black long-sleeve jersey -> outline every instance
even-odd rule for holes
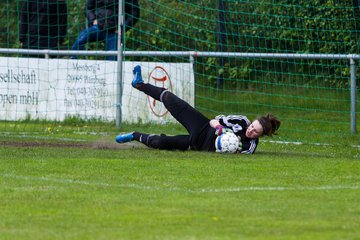
[[[240,138],[241,146],[242,144],[240,153],[247,154],[253,154],[255,151],[258,144],[259,140],[258,138],[254,139],[248,138],[245,134],[247,129],[251,123],[246,116],[238,115],[230,115],[226,116],[222,115],[218,115],[215,119],[219,121],[222,126],[232,129],[232,131]]]

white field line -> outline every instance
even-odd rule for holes
[[[111,184],[103,182],[92,182],[80,180],[67,179],[57,178],[39,177],[29,176],[21,176],[13,174],[1,174],[2,177],[28,181],[39,181],[56,183],[61,184],[65,184],[84,185],[94,187],[116,188],[137,189],[141,190],[162,191],[175,192],[198,193],[228,193],[235,192],[258,191],[320,191],[343,190],[360,190],[360,185],[333,185],[315,186],[283,187],[279,186],[249,187],[219,188],[210,189],[210,188],[189,189],[176,187],[167,187],[147,186],[136,184]]]
[[[301,145],[305,144],[305,143],[301,142],[297,142],[283,141],[266,140],[261,140],[264,142],[268,142],[277,144],[294,145]],[[324,143],[306,143],[307,144],[305,145],[322,146],[334,146],[336,145]],[[360,148],[360,145],[356,145],[354,144],[352,145],[348,145],[351,147],[356,148]]]

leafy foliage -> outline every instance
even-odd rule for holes
[[[299,1],[283,0],[275,2],[267,0],[263,1],[224,1],[226,5],[226,21],[227,45],[228,51],[279,52],[335,53],[355,53],[359,52],[358,30],[359,20],[358,6],[353,7],[353,2],[348,0],[344,1]],[[141,10],[141,23],[136,26],[134,32],[128,36],[128,44],[137,50],[183,50],[216,51],[216,38],[219,12],[215,1],[203,0],[197,2],[172,0],[144,1],[140,0]],[[5,0],[1,2],[0,12],[2,16],[6,16],[1,24],[3,32],[0,39],[1,47],[11,48],[19,46],[17,40],[18,32],[19,15],[22,1]],[[86,26],[85,11],[85,0],[68,1],[68,19],[69,23],[68,34],[68,39],[70,43],[81,30]]]

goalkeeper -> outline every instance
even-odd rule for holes
[[[215,140],[217,136],[227,131],[233,131],[240,141],[241,145],[238,152],[246,154],[250,154],[254,153],[259,141],[259,137],[266,135],[271,136],[276,133],[280,125],[280,121],[273,115],[269,114],[262,116],[251,122],[245,116],[237,115],[230,115],[228,116],[220,115],[211,120],[206,117],[190,105],[166,89],[155,86],[144,82],[141,75],[141,66],[136,66],[133,71],[134,75],[132,86],[164,104],[173,117],[186,128],[189,134],[185,135],[168,136],[164,134],[156,135],[137,132],[133,132],[125,134],[121,134],[116,137],[117,143],[123,143],[135,140],[144,144],[149,147],[158,149],[171,150],[185,150],[189,149],[194,150],[215,152]]]

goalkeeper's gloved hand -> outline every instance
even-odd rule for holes
[[[220,124],[215,127],[216,131],[215,129],[215,134],[218,136],[226,132],[231,132],[233,131],[229,128],[225,127]]]

